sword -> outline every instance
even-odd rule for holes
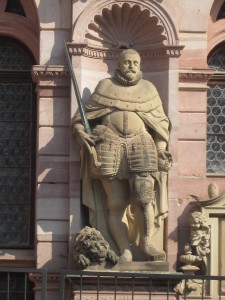
[[[81,117],[81,121],[83,125],[86,132],[86,134],[87,132],[90,136],[92,133],[86,114],[79,90],[75,74],[72,66],[68,49],[65,40],[64,42],[65,52],[70,74],[72,81],[76,97],[79,111]],[[101,164],[97,159],[97,154],[95,148],[92,146],[90,146],[92,153],[93,158],[95,167],[99,167]]]

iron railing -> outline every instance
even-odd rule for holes
[[[13,300],[17,299],[26,300],[34,299],[34,293],[30,284],[29,276],[38,274],[41,278],[41,283],[40,300],[46,300],[47,274],[47,269],[21,268],[4,268],[0,267],[0,300]]]
[[[172,273],[132,272],[83,271],[62,270],[60,277],[60,300],[66,300],[70,299],[77,300],[89,299],[87,295],[93,299],[99,300],[104,299],[121,299],[121,295],[125,295],[125,299],[137,300],[142,299],[152,300],[157,299],[167,300],[172,299],[196,299],[200,300],[207,299],[220,300],[225,299],[225,291],[223,287],[225,286],[225,276],[187,275],[177,273],[171,274]],[[179,287],[181,292],[179,293]]]
[[[60,287],[59,300],[78,300],[88,299],[89,295],[93,299],[99,300],[104,299],[121,299],[121,296],[125,295],[125,299],[137,300],[142,299],[154,300],[155,299],[165,300],[176,299],[196,299],[201,300],[206,299],[221,300],[225,299],[225,276],[185,275],[179,273],[141,272],[88,271],[68,270],[62,270],[60,276]],[[38,299],[43,300],[47,300],[47,269],[22,268],[0,268],[0,276],[6,278],[4,281],[0,279],[0,300],[13,300],[17,299],[26,300],[34,299],[28,292],[29,277],[37,275],[41,277],[40,284],[40,295]],[[19,280],[16,288],[11,286],[11,280],[15,274],[24,275],[24,285],[22,288]]]

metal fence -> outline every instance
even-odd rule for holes
[[[59,300],[79,300],[94,299],[98,300],[107,299],[119,300],[117,299],[137,300],[144,299],[148,300],[193,299],[203,300],[204,299],[221,300],[225,299],[225,276],[185,275],[176,273],[144,272],[123,272],[101,271],[86,271],[62,270],[60,276],[60,287]],[[40,276],[40,295],[38,299],[43,300],[47,300],[46,292],[47,286],[47,269],[21,268],[0,268],[0,300],[33,300],[35,297],[32,284],[29,278],[33,276]]]
[[[47,273],[46,269],[22,268],[0,268],[0,300],[34,300],[35,297],[34,292],[34,287],[32,283],[29,278],[29,276],[38,274],[41,278],[41,283],[40,300],[46,300]]]
[[[168,273],[128,272],[110,272],[80,271],[62,270],[60,278],[60,300],[65,300],[69,299],[78,300],[94,299],[98,300],[107,299],[120,299],[135,300],[146,299],[151,300],[158,299],[162,300],[175,299],[205,299],[220,300],[225,299],[225,276],[212,276],[190,275],[185,275],[176,273],[172,274]]]

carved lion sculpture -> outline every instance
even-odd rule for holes
[[[87,226],[77,233],[75,237],[74,250],[74,257],[79,266],[83,269],[92,264],[101,264],[106,261],[111,262],[114,266],[118,261],[118,257],[114,251],[110,250],[109,245],[105,240],[99,231],[98,232],[95,228],[91,228]]]

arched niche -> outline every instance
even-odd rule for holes
[[[217,20],[218,15],[223,4],[224,4],[224,0],[219,0],[214,2],[211,9],[210,14],[208,25],[208,31],[207,29],[208,35],[208,53],[209,55],[211,51],[220,44],[224,42],[225,38],[225,19],[221,19]]]
[[[121,51],[121,49],[131,47],[139,51],[142,58],[142,69],[145,79],[152,81],[156,86],[162,99],[165,110],[171,121],[173,127],[171,134],[169,148],[174,158],[174,166],[173,171],[169,178],[168,191],[169,198],[173,200],[177,198],[177,191],[173,184],[178,181],[177,170],[177,139],[178,117],[178,62],[181,50],[184,47],[179,45],[178,33],[176,27],[168,13],[165,10],[158,2],[145,0],[141,1],[133,0],[127,1],[123,0],[119,1],[107,0],[99,1],[95,0],[90,2],[75,23],[72,36],[72,42],[67,44],[72,57],[72,61],[83,101],[87,100],[100,80],[112,75],[116,66],[116,62]],[[75,94],[72,93],[71,105],[72,109],[72,114],[76,112],[77,108]],[[176,250],[174,244],[172,247],[174,252],[172,257],[176,257]],[[172,228],[173,225],[168,224],[168,228]],[[164,249],[168,244],[166,240]],[[169,185],[171,180],[173,185]]]
[[[19,14],[6,11],[8,0],[2,0],[0,4],[0,11],[1,15],[0,22],[0,35],[8,36],[15,39],[19,41],[27,47],[32,53],[35,58],[37,64],[39,60],[39,23],[36,6],[35,2],[33,0],[29,1],[25,0],[20,0],[20,4],[22,7],[25,15],[21,15]]]
[[[178,41],[178,37],[177,32],[175,26],[170,17],[164,9],[157,3],[144,0],[140,2],[135,0],[129,1],[122,0],[122,1],[105,0],[100,3],[96,0],[91,2],[90,2],[89,6],[85,9],[78,19],[75,25],[73,33],[73,41],[76,43],[85,43],[87,34],[90,32],[90,28],[87,28],[87,20],[89,20],[88,27],[92,24],[98,23],[98,18],[108,17],[109,19],[105,21],[112,27],[111,35],[115,34],[116,30],[120,35],[123,34],[120,30],[125,29],[130,29],[135,30],[131,26],[137,25],[150,19],[153,23],[154,28],[154,22],[157,27],[161,27],[162,31],[161,33],[165,41],[164,44],[171,45],[177,45]],[[152,39],[152,48],[156,43]],[[118,27],[114,27],[115,24]]]
[[[141,1],[133,0],[129,1],[121,0],[120,1],[106,0],[103,1],[93,0],[89,4],[76,21],[74,27],[72,37],[72,42],[68,44],[69,50],[73,57],[73,63],[77,73],[78,81],[80,80],[81,88],[85,88],[85,79],[82,75],[89,76],[93,75],[87,80],[92,91],[98,80],[108,75],[106,73],[112,73],[121,49],[126,48],[133,48],[139,51],[142,57],[143,63],[143,69],[146,79],[151,79],[162,91],[162,96],[165,100],[169,97],[166,92],[166,88],[161,89],[162,84],[168,81],[168,69],[175,69],[171,64],[170,58],[178,58],[183,47],[179,45],[178,34],[175,25],[169,15],[161,5],[157,2],[152,2],[145,0]]]

